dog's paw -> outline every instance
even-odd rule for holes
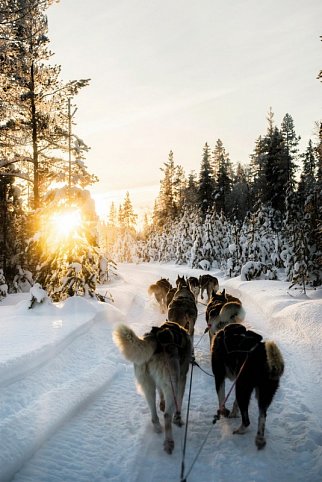
[[[174,441],[169,439],[166,439],[164,442],[164,449],[168,454],[172,454],[172,452],[174,448]]]
[[[157,433],[161,433],[162,431],[162,427],[159,421],[155,422],[153,422],[153,427],[155,432]]]
[[[229,418],[238,418],[239,416],[239,411],[238,407],[236,407],[234,406],[229,415]]]
[[[265,447],[266,443],[265,437],[260,435],[257,435],[255,439],[255,443],[258,449],[259,450]]]
[[[244,434],[246,431],[246,427],[243,425],[241,425],[241,426],[233,431],[233,434]]]
[[[181,415],[178,411],[173,417],[173,423],[178,426],[180,427],[184,425],[183,421],[182,420]]]
[[[222,408],[218,410],[217,414],[220,419],[220,416],[224,416],[224,417],[228,418],[230,414],[230,410],[226,408]]]

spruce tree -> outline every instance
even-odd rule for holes
[[[285,176],[287,179],[287,188],[294,191],[295,187],[295,175],[297,167],[296,163],[298,152],[298,145],[300,137],[296,135],[295,131],[294,122],[292,116],[288,114],[285,114],[281,126],[281,135],[282,135],[286,152],[285,153],[285,164],[284,168],[286,172],[285,171]]]
[[[207,143],[206,143],[203,149],[203,153],[200,171],[199,177],[198,190],[199,204],[204,219],[207,212],[213,207],[214,199],[214,195],[215,183],[213,175],[213,170],[211,164],[210,149]]]
[[[214,150],[213,159],[214,168],[215,176],[215,201],[216,211],[219,212],[223,211],[226,216],[231,214],[230,195],[231,191],[232,179],[233,172],[231,163],[229,159],[229,156],[224,147],[222,141],[218,139]]]

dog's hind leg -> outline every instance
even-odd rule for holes
[[[243,383],[239,378],[236,383],[236,398],[238,405],[240,409],[242,420],[241,426],[232,432],[235,434],[244,434],[247,428],[250,424],[249,416],[248,412],[248,408],[253,387],[248,383],[244,379]]]
[[[176,407],[176,411],[173,418],[173,423],[180,427],[184,424],[182,420],[181,415],[182,402],[184,394],[186,382],[186,374],[181,374],[180,377],[178,385],[178,391]]]
[[[233,407],[229,415],[229,418],[237,418],[239,415],[239,408],[236,398],[235,398],[234,402]]]
[[[256,388],[256,396],[258,400],[259,417],[258,418],[258,427],[255,442],[256,445],[259,450],[265,447],[266,443],[265,434],[264,436],[265,430],[266,418],[267,410],[271,403],[274,395],[277,389],[279,384],[278,380],[267,380],[262,384]]]
[[[165,431],[164,450],[169,454],[171,454],[174,448],[174,443],[172,429],[172,420],[174,412],[174,396],[171,387],[168,387],[165,391],[165,404],[164,423]]]
[[[256,433],[255,443],[258,449],[261,449],[265,447],[266,443],[265,436],[264,436],[266,420],[266,410],[260,410],[259,413],[257,435]]]
[[[161,389],[159,389],[160,404],[159,407],[160,405],[160,409],[163,413],[165,410],[165,402],[164,395]]]
[[[143,392],[149,407],[151,415],[151,419],[155,432],[158,433],[162,432],[162,428],[157,414],[156,405],[156,386],[154,380],[146,373],[144,369],[140,369],[140,366],[135,366],[135,374],[139,384]]]

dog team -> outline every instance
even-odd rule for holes
[[[162,278],[148,288],[149,295],[154,297],[163,313],[167,315],[167,321],[159,327],[152,327],[151,331],[142,337],[137,336],[128,325],[118,325],[113,334],[114,341],[126,359],[133,363],[135,376],[146,398],[151,414],[154,430],[159,433],[162,429],[157,412],[156,393],[159,393],[159,408],[164,414],[164,450],[171,455],[174,448],[172,423],[182,427],[181,409],[189,366],[193,359],[194,328],[198,315],[198,299],[203,300],[206,292],[207,300],[205,317],[207,325],[205,331],[209,333],[212,371],[214,377],[219,407],[216,417],[224,416],[232,418],[241,416],[241,424],[233,433],[244,434],[250,423],[248,410],[251,394],[255,390],[259,411],[257,432],[255,442],[258,449],[265,447],[265,427],[267,411],[279,386],[279,382],[284,370],[284,362],[281,352],[274,341],[263,341],[262,336],[244,327],[245,312],[241,300],[219,289],[218,278],[206,273],[198,278],[178,276],[174,288],[167,279]],[[231,412],[225,407],[225,378],[235,381],[235,398]]]

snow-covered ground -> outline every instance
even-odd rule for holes
[[[140,335],[148,331],[152,325],[160,325],[165,319],[147,293],[148,285],[165,275],[173,284],[178,274],[198,276],[201,272],[180,266],[149,264],[119,266],[120,278],[110,286],[101,288],[103,295],[108,287],[116,302],[105,304],[74,297],[61,304],[40,304],[29,310],[26,294],[10,295],[0,303],[0,481],[31,482],[105,482],[165,482],[180,481],[184,428],[174,427],[175,447],[172,455],[165,454],[162,446],[163,436],[153,431],[146,402],[136,390],[132,365],[123,359],[112,340],[112,331],[119,322],[127,323]],[[253,396],[250,407],[251,426],[245,435],[233,435],[232,431],[240,422],[235,419],[222,419],[213,426],[212,421],[217,408],[214,382],[211,373],[208,335],[203,336],[205,325],[205,306],[199,302],[195,341],[196,361],[208,374],[194,366],[193,372],[185,464],[187,474],[201,446],[205,443],[187,478],[189,482],[223,481],[256,482],[296,481],[321,482],[322,475],[322,290],[309,291],[307,297],[295,291],[288,293],[288,283],[273,281],[242,281],[238,278],[225,280],[216,271],[221,287],[242,299],[246,312],[246,324],[267,339],[275,339],[284,355],[285,370],[280,387],[268,412],[266,431],[267,445],[261,452],[257,450],[254,441],[257,424],[257,404]],[[185,419],[188,390],[186,391],[183,413]]]

